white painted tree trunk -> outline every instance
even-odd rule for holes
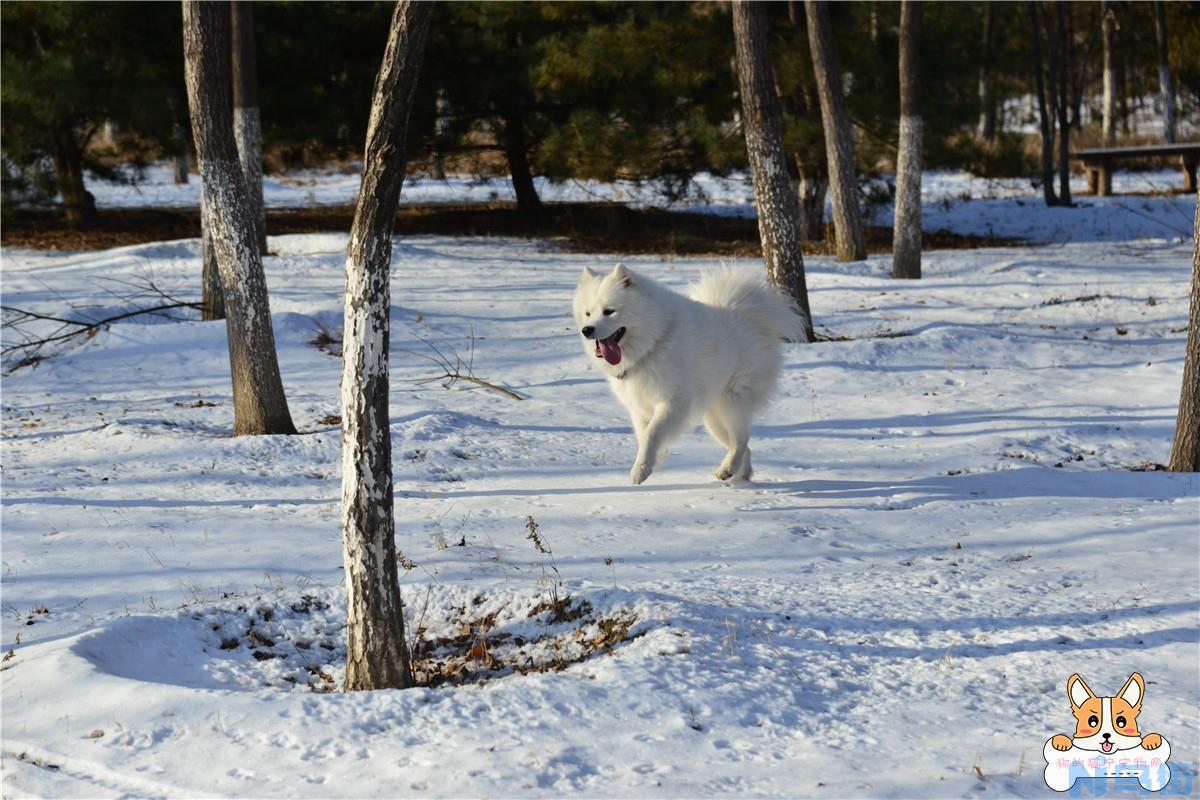
[[[1103,79],[1102,114],[1102,133],[1104,144],[1109,147],[1115,143],[1116,133],[1117,89],[1118,79],[1114,49],[1114,41],[1117,23],[1111,0],[1104,0],[1101,7],[1102,21]]]
[[[202,183],[202,214],[216,254],[226,312],[235,420],[234,435],[295,433],[279,373],[264,272],[245,185],[232,135],[232,111],[227,90],[230,78],[228,7],[220,3],[185,0],[183,7],[185,72],[193,132]]]
[[[346,691],[409,687],[412,681],[397,570],[394,530],[389,407],[390,264],[393,228],[405,170],[405,138],[434,3],[402,0],[396,4],[386,49],[375,84],[364,157],[363,178],[347,250],[342,389],[342,526],[347,594],[347,663],[344,687]]]
[[[1164,112],[1164,141],[1173,144],[1176,140],[1176,102],[1175,89],[1170,70],[1168,55],[1167,32],[1164,0],[1154,0],[1159,80]]]
[[[258,241],[263,254],[267,253],[266,223],[262,179],[262,134],[259,103],[253,21],[253,3],[246,0],[237,0],[231,4],[232,22],[231,28],[233,117],[234,135],[241,167],[247,188]]]
[[[807,30],[820,103],[826,144],[837,260],[842,261],[866,260],[866,251],[862,218],[857,195],[857,180],[854,162],[853,136],[843,94],[841,77],[826,0],[805,0]]]

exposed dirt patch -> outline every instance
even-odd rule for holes
[[[705,214],[630,208],[614,204],[592,203],[547,204],[539,215],[522,214],[513,204],[443,204],[404,206],[397,214],[396,235],[434,234],[458,236],[500,236],[554,240],[573,251],[633,254],[701,255],[755,257],[761,254],[755,220]],[[104,209],[94,221],[69,227],[56,210],[15,210],[6,218],[0,232],[0,244],[52,250],[92,250],[156,241],[199,237],[200,229],[198,209]],[[273,209],[268,211],[268,234],[275,235],[298,233],[350,231],[354,210],[349,205],[299,209]],[[1016,240],[935,232],[923,236],[926,249],[968,249],[1019,244]],[[890,252],[891,228],[870,226],[865,233],[869,252]],[[805,246],[808,254],[831,254],[830,244],[813,240]]]

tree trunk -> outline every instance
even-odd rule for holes
[[[1164,0],[1155,0],[1154,5],[1159,79],[1164,109],[1164,142],[1176,143],[1176,103],[1175,90],[1169,66],[1167,36]]]
[[[995,137],[996,106],[993,96],[991,61],[991,54],[993,35],[994,4],[989,2],[983,6],[984,23],[978,82],[978,91],[980,106],[978,126],[978,137],[985,141],[992,141]]]
[[[267,253],[266,222],[263,195],[262,156],[262,138],[253,23],[253,3],[246,0],[235,0],[231,5],[233,123],[237,149],[248,192],[256,234],[262,255]]]
[[[1109,147],[1115,143],[1116,135],[1116,120],[1117,102],[1116,97],[1118,80],[1114,52],[1114,41],[1117,25],[1115,14],[1111,0],[1103,0],[1101,7],[1102,21],[1103,76],[1102,131],[1104,144]]]
[[[227,88],[230,81],[230,19],[228,6],[221,3],[185,0],[183,7],[185,70],[193,133],[200,170],[204,200],[202,207],[216,253],[225,303],[235,421],[234,435],[296,433],[285,398],[277,360],[266,283],[251,208],[233,137],[232,114]]]
[[[1058,203],[1069,207],[1072,203],[1071,198],[1069,164],[1069,142],[1070,126],[1069,121],[1070,91],[1068,78],[1070,69],[1069,26],[1066,16],[1066,5],[1064,0],[1056,0],[1055,5],[1056,12],[1057,70],[1057,99],[1056,103],[1058,120],[1059,180]]]
[[[919,49],[922,6],[919,0],[903,0],[901,7],[899,54],[900,102],[899,148],[897,164],[897,187],[893,231],[893,278],[916,279],[921,278],[922,211],[921,198],[923,122],[919,84]]]
[[[168,100],[168,109],[172,119],[172,124],[170,140],[174,169],[174,183],[178,185],[187,185],[189,180],[187,149],[187,137],[185,131],[185,124],[178,100],[172,95]]]
[[[801,211],[801,229],[804,238],[808,240],[824,240],[824,212],[829,183],[827,166],[820,153],[809,159],[802,158],[798,156],[796,160],[799,173],[798,195]]]
[[[1198,192],[1193,234],[1193,261],[1187,342],[1179,409],[1168,469],[1177,472],[1200,472],[1200,192]]]
[[[1028,0],[1027,5],[1031,23],[1033,58],[1033,67],[1041,136],[1041,151],[1042,183],[1045,202],[1047,206],[1058,206],[1058,199],[1054,189],[1053,145],[1053,125],[1047,107],[1046,91],[1041,52],[1042,27],[1039,20],[1038,6],[1039,0]]]
[[[348,601],[346,691],[411,687],[412,683],[396,563],[389,414],[389,363],[390,265],[393,228],[405,170],[405,139],[434,4],[417,0],[399,0],[393,14],[388,41],[374,87],[364,158],[363,177],[347,251],[342,386],[342,525]]]
[[[221,320],[226,319],[224,297],[221,285],[216,253],[212,240],[211,230],[206,220],[204,209],[204,196],[201,192],[201,216],[202,300],[201,319],[205,321]]]
[[[94,197],[86,190],[83,177],[82,149],[77,139],[74,127],[69,121],[63,121],[53,130],[52,154],[59,191],[62,198],[66,222],[76,224],[94,219],[96,212]]]
[[[517,201],[518,209],[525,213],[537,213],[541,208],[541,202],[536,191],[528,159],[527,147],[521,109],[511,108],[505,111],[503,119],[503,144]]]
[[[837,257],[839,261],[866,260],[866,252],[862,220],[857,198],[857,183],[854,164],[852,133],[842,89],[842,84],[827,3],[823,0],[805,0],[807,29],[821,109],[830,177]]]
[[[783,146],[781,115],[768,53],[766,6],[757,0],[734,0],[732,11],[737,69],[743,118],[742,124],[755,192],[759,233],[768,280],[787,293],[805,318],[805,331],[808,342],[814,340],[805,276],[799,200],[788,171],[788,158]]]

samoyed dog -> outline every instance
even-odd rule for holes
[[[619,264],[606,276],[585,267],[574,297],[574,315],[586,354],[597,360],[617,398],[628,410],[636,436],[638,452],[629,477],[634,485],[643,483],[662,460],[669,442],[700,418],[713,439],[728,451],[714,474],[721,481],[747,481],[753,472],[748,441],[753,415],[763,408],[773,394],[781,370],[783,341],[806,341],[806,320],[785,295],[753,276],[726,268],[704,275],[684,297]]]

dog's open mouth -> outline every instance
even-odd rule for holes
[[[621,360],[622,356],[620,348],[618,343],[625,334],[625,328],[621,327],[608,337],[601,339],[597,339],[595,343],[595,357],[602,358],[611,365],[617,365]]]
[[[1101,748],[1104,753],[1110,753],[1113,751],[1114,747],[1113,743],[1110,741],[1105,741],[1101,744]]]

